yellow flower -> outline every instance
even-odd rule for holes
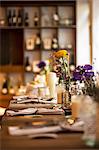
[[[65,50],[60,50],[56,52],[55,53],[55,57],[59,58],[63,57],[67,57],[65,58],[68,59],[68,52]]]
[[[54,62],[53,61],[50,57],[49,62],[50,63]]]

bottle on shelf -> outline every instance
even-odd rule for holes
[[[22,26],[22,21],[23,23],[22,18],[22,10],[19,10],[17,20],[17,24],[18,26]]]
[[[56,27],[58,25],[59,21],[59,17],[58,13],[54,13],[53,16],[53,23]]]
[[[29,16],[27,12],[25,14],[24,20],[24,24],[25,26],[29,26]]]
[[[10,26],[12,25],[12,17],[11,10],[8,10],[7,21],[7,25]]]
[[[13,86],[10,86],[9,90],[9,94],[14,95],[15,94],[15,90]]]
[[[28,72],[32,70],[32,69],[31,65],[29,61],[29,57],[27,55],[25,65],[25,70]]]
[[[15,26],[16,26],[17,22],[17,18],[15,9],[13,10],[12,21],[12,25]]]
[[[1,93],[5,95],[8,94],[8,80],[6,78],[5,80],[2,87]]]
[[[36,49],[40,49],[41,44],[40,33],[38,33],[36,37],[35,46]]]
[[[34,26],[38,26],[39,22],[39,18],[36,12],[35,11],[34,18]]]
[[[59,46],[58,45],[58,40],[56,36],[53,36],[52,41],[52,50],[58,50]]]

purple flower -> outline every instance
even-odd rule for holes
[[[84,67],[85,70],[92,70],[92,66],[88,64],[87,63]]]
[[[74,80],[81,80],[82,76],[80,73],[81,72],[74,72],[73,74]]]
[[[89,78],[94,76],[94,72],[85,72],[84,75],[86,78]]]
[[[79,70],[83,70],[83,66],[80,66],[80,65],[76,67],[76,70],[81,71]]]
[[[44,68],[46,65],[47,64],[43,61],[42,61],[38,64],[36,65],[40,68]]]

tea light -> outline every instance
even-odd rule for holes
[[[0,116],[3,116],[5,112],[6,108],[4,108],[0,107]]]
[[[0,20],[0,24],[2,27],[5,23],[5,20],[3,19]]]

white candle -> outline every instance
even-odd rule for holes
[[[5,112],[6,108],[0,107],[0,116],[3,116]]]
[[[47,81],[47,85],[49,88],[50,93],[50,97],[56,98],[56,82],[57,80],[56,73],[52,72],[49,72],[47,75],[47,79],[46,77]]]

